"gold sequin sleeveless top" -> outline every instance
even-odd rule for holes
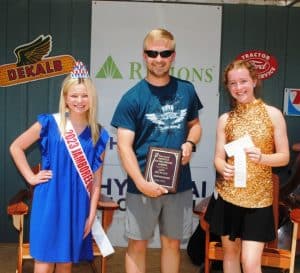
[[[274,135],[272,122],[269,116],[265,104],[259,99],[247,104],[237,104],[234,110],[230,112],[225,127],[226,143],[230,142],[244,136],[246,134],[250,135],[255,146],[259,147],[263,154],[271,154],[274,150],[274,146],[273,135]],[[223,178],[217,180],[216,187],[218,192],[224,200],[239,206],[249,208],[259,208],[272,205],[273,184],[272,181],[272,169],[268,166],[253,162],[247,158],[247,183],[245,188],[238,188],[234,187],[233,179],[225,181]],[[234,165],[234,157],[228,158],[228,163]]]

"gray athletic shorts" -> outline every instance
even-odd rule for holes
[[[136,240],[148,240],[153,237],[156,224],[159,225],[160,234],[170,238],[179,240],[188,238],[191,236],[192,228],[192,190],[187,190],[187,191],[174,194],[167,194],[157,198],[151,198],[141,194],[137,194],[127,193],[126,200],[126,217],[125,234],[128,238]]]

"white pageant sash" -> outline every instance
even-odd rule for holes
[[[93,183],[93,173],[82,147],[77,135],[74,129],[70,120],[67,120],[65,133],[62,137],[66,145],[66,147],[84,186],[87,191],[89,198]],[[105,257],[115,252],[109,240],[104,231],[99,219],[96,215],[92,228],[92,233],[95,240],[103,256]],[[59,113],[53,114],[53,115],[59,129],[60,117]]]
[[[62,136],[67,148],[67,149],[80,177],[83,184],[88,193],[89,196],[90,194],[93,183],[93,173],[90,166],[76,133],[73,127],[71,122],[67,119],[66,126],[65,135]],[[55,113],[57,114],[53,114],[54,118],[57,123],[57,124],[59,128],[60,121],[60,117],[59,113]]]

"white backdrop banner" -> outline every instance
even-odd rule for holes
[[[102,186],[102,192],[114,198],[120,204],[120,210],[115,214],[113,224],[109,232],[110,239],[115,246],[127,246],[127,241],[123,234],[124,226],[124,216],[126,192],[126,175],[120,164],[116,147],[116,131],[109,125],[116,106],[123,94],[146,75],[146,70],[142,57],[144,36],[153,28],[165,28],[174,34],[176,41],[176,59],[171,70],[172,75],[192,82],[204,106],[200,113],[200,118],[203,129],[202,139],[193,156],[191,163],[192,175],[194,183],[194,195],[193,199],[195,203],[212,193],[215,181],[215,170],[213,164],[216,128],[219,105],[219,77],[222,10],[221,6],[173,3],[128,2],[114,1],[94,1],[92,5],[91,61],[90,73],[97,88],[99,97],[99,120],[102,125],[109,130],[111,138],[107,148]],[[159,246],[157,232],[150,246],[154,247]],[[195,225],[199,222],[195,219]]]

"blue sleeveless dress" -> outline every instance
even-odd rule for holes
[[[42,169],[50,169],[53,173],[52,179],[45,183],[38,184],[34,189],[30,223],[30,253],[33,258],[39,261],[46,262],[75,262],[93,259],[92,244],[92,237],[91,233],[83,240],[84,229],[86,220],[89,214],[90,204],[90,199],[68,152],[63,139],[61,137],[57,124],[52,115],[48,114],[43,114],[38,116],[38,121],[42,127],[40,135],[40,146],[42,161]],[[78,137],[93,172],[95,172],[102,164],[100,157],[104,150],[109,137],[106,130],[102,128],[99,139],[94,147],[92,141],[90,128],[86,127]]]

